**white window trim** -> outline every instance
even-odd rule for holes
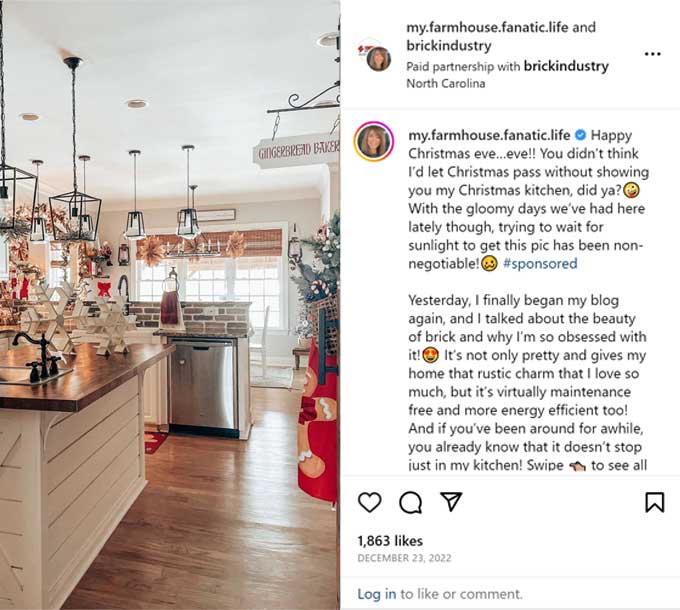
[[[290,275],[287,252],[289,236],[288,222],[269,222],[265,223],[231,224],[213,223],[205,227],[207,232],[225,232],[276,229],[282,230],[281,281],[282,281],[280,311],[282,326],[278,328],[268,328],[268,334],[279,335],[290,335],[289,299]],[[137,290],[138,286],[137,275],[137,262],[136,255],[137,241],[131,241],[130,246],[131,274],[131,300],[138,300]],[[168,227],[147,228],[146,233],[152,235],[176,235],[176,226]],[[182,282],[187,279],[179,277]],[[253,327],[258,331],[258,327]]]

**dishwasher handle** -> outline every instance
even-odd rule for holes
[[[207,350],[211,348],[215,348],[234,347],[235,341],[230,339],[224,340],[203,340],[173,340],[173,343],[177,345],[177,347],[184,347],[202,350]]]

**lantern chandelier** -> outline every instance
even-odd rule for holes
[[[134,210],[128,213],[125,233],[125,237],[129,240],[134,241],[142,239],[146,237],[143,214],[143,212],[137,210],[137,157],[141,154],[141,150],[130,150],[129,155],[133,157],[133,173],[134,195]]]
[[[3,6],[4,2],[0,1],[0,231],[15,230],[16,212],[17,187],[28,187],[28,192],[32,189],[33,207],[35,203],[37,191],[37,180],[35,176],[23,170],[7,165],[6,160],[5,115],[4,53]]]
[[[165,258],[171,259],[186,258],[217,257],[221,255],[221,245],[219,239],[214,242],[210,239],[206,239],[205,234],[199,232],[194,238],[188,238],[180,240],[175,244],[167,243],[165,249]],[[190,209],[195,212],[195,192],[197,185],[193,184],[188,186],[191,191],[191,201],[192,207],[181,211],[180,214]],[[182,220],[180,220],[180,228],[181,224]]]
[[[102,200],[78,190],[76,162],[76,140],[77,130],[76,107],[76,70],[82,62],[82,59],[75,57],[67,57],[64,62],[72,72],[72,84],[71,88],[72,100],[72,155],[73,177],[73,191],[49,198],[50,211],[55,241],[96,241]],[[62,225],[59,225],[55,208],[60,209],[66,208],[66,218]],[[85,162],[91,158],[82,154],[79,159],[83,161],[83,171],[84,175],[83,188],[86,192],[85,171]]]
[[[191,240],[197,238],[201,231],[198,224],[197,213],[195,208],[194,193],[197,185],[190,185],[190,153],[196,148],[192,145],[183,145],[182,150],[186,151],[187,157],[186,165],[187,169],[187,191],[186,189],[187,202],[186,207],[182,209],[178,212],[178,226],[176,234],[181,237]],[[191,204],[190,201],[190,192],[191,194]]]

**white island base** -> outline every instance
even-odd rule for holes
[[[141,374],[126,381],[77,413],[0,409],[0,608],[53,609],[60,608],[145,485],[143,383]]]

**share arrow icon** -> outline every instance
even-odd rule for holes
[[[449,510],[449,512],[453,512],[455,508],[463,494],[463,492],[440,492],[440,495],[446,500]]]

